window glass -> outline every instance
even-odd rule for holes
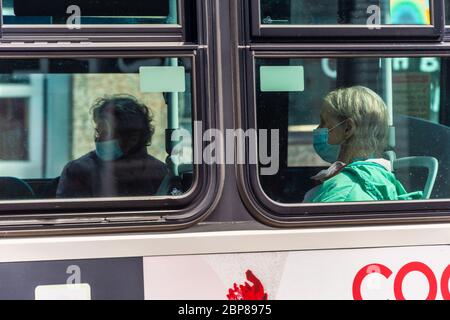
[[[353,24],[363,25],[370,24],[405,25],[429,25],[431,20],[430,17],[430,1],[426,0],[338,0],[322,0],[320,1],[308,0],[299,1],[295,0],[260,0],[261,16],[261,23],[264,25],[273,25],[277,24],[286,25],[320,25]]]
[[[445,11],[446,25],[449,26],[450,24],[450,1],[446,0],[444,1],[445,7]]]
[[[161,195],[181,195],[191,187],[193,175],[192,139],[171,140],[172,133],[183,131],[190,138],[192,123],[192,62],[190,58],[88,58],[84,59],[54,59],[0,60],[0,200],[24,199],[131,197]]]
[[[3,128],[1,137],[0,138],[0,153],[2,156],[2,160],[9,161],[25,161],[29,160],[28,150],[29,150],[27,135],[27,129],[26,125],[29,121],[28,119],[29,115],[27,106],[29,102],[27,98],[4,98],[0,100],[0,127]]]
[[[2,0],[3,12],[3,22],[7,25],[27,25],[31,24],[46,25],[67,25],[72,26],[78,24],[82,25],[111,24],[177,24],[177,0],[154,0],[150,1],[130,0],[99,1],[85,0]]]
[[[259,179],[266,194],[274,200],[283,203],[307,203],[384,201],[434,199],[450,198],[450,118],[446,107],[448,103],[447,70],[450,61],[445,58],[430,57],[414,58],[408,57],[380,58],[260,58],[256,60],[256,101],[258,129],[276,130],[279,134],[279,170],[274,174],[266,175],[260,174]]]

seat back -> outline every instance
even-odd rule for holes
[[[438,161],[438,171],[434,181],[434,186],[428,185],[432,189],[429,199],[446,199],[450,198],[450,128],[446,126],[418,118],[401,115],[394,115],[394,125],[396,129],[396,145],[394,151],[398,159],[414,157],[413,158],[423,157],[428,158],[423,164],[424,159],[410,160],[405,160],[402,166],[401,161],[398,165],[396,175],[403,184],[408,191],[423,190],[423,185],[427,185],[428,182],[432,183],[433,173],[434,160]],[[431,168],[431,173],[428,168]],[[410,165],[411,167],[405,168]]]
[[[438,160],[433,157],[416,156],[414,157],[410,157],[398,159],[394,160],[393,166],[394,172],[400,169],[407,168],[427,168],[428,174],[423,192],[423,199],[430,199],[436,180],[438,174],[439,164]]]
[[[20,179],[12,177],[0,177],[0,200],[19,200],[34,199],[35,195],[31,187],[24,181]]]

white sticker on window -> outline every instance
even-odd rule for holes
[[[262,66],[260,69],[261,92],[303,92],[305,89],[304,72],[304,68],[301,66]]]
[[[140,88],[141,92],[148,93],[175,92],[185,92],[186,88],[185,81],[185,67],[176,66],[176,67],[167,66],[165,67],[141,67],[139,73],[140,71]]]
[[[91,300],[91,288],[89,284],[68,284],[64,285],[45,285],[36,287],[35,292],[35,300]]]

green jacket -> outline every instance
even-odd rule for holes
[[[412,200],[423,199],[423,192],[419,191],[411,193],[408,193],[400,182],[395,178],[394,174],[381,165],[376,163],[364,161],[359,161],[347,165],[340,173],[326,181],[318,188],[310,202],[315,203],[352,202],[404,200]]]

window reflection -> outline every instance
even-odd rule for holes
[[[116,1],[66,0],[51,1],[47,0],[2,0],[3,9],[3,22],[7,25],[35,24],[42,25],[60,25],[74,22],[76,17],[79,16],[81,25],[100,24],[176,24],[178,20],[177,17],[178,0],[162,0],[142,1],[138,0]]]
[[[285,0],[260,0],[261,12],[261,24],[268,25],[282,24],[289,25],[323,25],[346,24],[356,24],[360,25],[373,24],[414,25],[429,25],[431,21],[430,10],[430,2],[427,0],[381,0],[377,1],[361,0],[347,0],[343,1],[329,0],[316,1],[310,0],[299,1]]]
[[[5,161],[23,161],[28,160],[28,151],[29,153],[28,144],[29,144],[27,131],[29,118],[28,113],[29,103],[28,99],[20,98],[4,98],[0,100],[0,126],[1,130],[0,141],[0,160]]]

